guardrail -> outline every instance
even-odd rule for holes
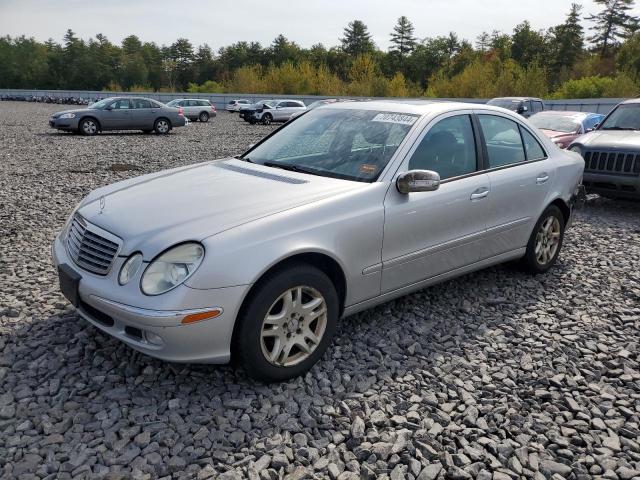
[[[64,90],[27,89],[0,89],[0,96],[5,95],[31,97],[40,97],[49,96],[65,98],[72,97],[84,98],[94,100],[114,96],[142,96],[158,100],[165,103],[171,100],[179,98],[197,98],[210,100],[218,110],[223,110],[228,101],[234,99],[246,99],[252,101],[257,101],[263,99],[270,99],[287,98],[300,100],[307,104],[327,97],[361,100],[366,97],[342,96],[338,97],[306,95],[271,95],[241,94],[211,94],[180,92],[176,93],[153,92],[143,93]],[[607,114],[619,103],[626,99],[618,98],[601,98],[597,99],[582,99],[548,100],[544,102],[547,109],[553,110],[576,111],[584,111]],[[487,99],[440,98],[427,100],[452,101],[474,103],[485,103]],[[369,97],[373,99],[385,99],[380,97]]]

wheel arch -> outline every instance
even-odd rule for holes
[[[233,359],[235,347],[237,343],[236,335],[239,328],[239,324],[238,320],[242,315],[253,293],[272,275],[276,272],[289,266],[299,264],[306,264],[317,268],[327,275],[335,286],[339,301],[339,314],[341,318],[344,309],[347,290],[347,281],[343,268],[337,260],[328,254],[316,251],[307,251],[295,253],[277,261],[261,273],[253,284],[245,294],[243,298],[235,320],[231,340],[231,355]]]
[[[563,216],[564,222],[565,227],[570,219],[571,210],[568,204],[561,198],[559,197],[550,202],[549,206],[553,205],[559,208]]]

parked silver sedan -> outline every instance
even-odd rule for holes
[[[519,259],[529,272],[542,273],[552,267],[558,258],[581,183],[584,162],[576,152],[562,151],[519,115],[500,108],[458,103],[376,101],[327,105],[299,116],[240,156],[188,166],[122,181],[93,191],[75,208],[52,247],[62,292],[75,305],[79,314],[98,328],[146,354],[174,362],[224,363],[235,357],[251,376],[268,381],[281,380],[302,374],[317,362],[330,344],[340,318],[425,287],[494,264]]]
[[[146,133],[154,131],[159,134],[168,134],[173,128],[184,126],[186,122],[182,109],[167,106],[153,99],[134,97],[113,97],[103,99],[85,108],[61,111],[52,115],[49,120],[50,127],[60,130],[75,131],[85,135],[94,135],[101,131],[112,130],[141,130]]]

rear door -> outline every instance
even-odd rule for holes
[[[100,120],[101,120],[101,125],[104,130],[111,130],[131,128],[132,118],[132,111],[129,99],[118,99],[111,103],[108,108],[104,110]]]
[[[155,112],[150,101],[145,99],[131,99],[132,113],[132,126],[136,128],[145,129],[152,129],[155,117]]]
[[[440,187],[435,191],[404,194],[398,192],[394,181],[385,198],[385,222],[384,226],[382,292],[389,292],[468,265],[477,261],[485,232],[490,186],[488,175],[480,171],[480,153],[477,132],[469,110],[444,115],[432,122],[418,140],[395,175],[411,170],[430,170],[438,172],[441,177]]]
[[[477,118],[482,132],[484,156],[491,187],[487,225],[487,241],[481,255],[486,258],[515,250],[526,246],[533,227],[546,204],[550,186],[553,182],[554,168],[541,143],[527,127],[511,118],[498,114],[478,112]]]

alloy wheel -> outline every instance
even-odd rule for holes
[[[169,129],[169,126],[166,120],[161,120],[157,122],[157,129],[159,133],[167,133]]]
[[[92,135],[96,133],[97,131],[97,126],[95,122],[91,120],[84,120],[82,126],[83,133],[84,133],[88,135]]]
[[[273,365],[284,367],[295,365],[307,359],[319,345],[324,335],[327,325],[327,307],[325,299],[316,289],[306,286],[299,286],[289,289],[282,293],[271,306],[262,322],[261,337],[261,346],[264,357]]]
[[[560,244],[561,230],[560,221],[553,215],[546,218],[542,223],[536,236],[535,253],[536,259],[540,265],[546,265],[554,259]]]

